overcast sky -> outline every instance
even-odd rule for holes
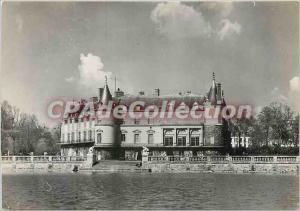
[[[92,2],[30,3],[4,2],[3,7],[2,32],[2,63],[1,78],[2,98],[26,112],[35,113],[42,121],[46,121],[45,113],[48,102],[63,96],[75,97],[80,96],[88,98],[97,94],[97,87],[103,87],[105,74],[110,77],[109,84],[113,92],[114,88],[113,77],[117,77],[117,86],[126,92],[134,94],[141,90],[151,95],[155,88],[160,88],[162,94],[166,94],[190,91],[204,95],[209,90],[212,72],[216,72],[216,80],[222,83],[227,102],[240,103],[250,103],[256,106],[264,106],[275,100],[285,102],[295,107],[299,96],[299,45],[298,28],[299,22],[297,2],[273,2],[209,3],[163,3],[155,2],[125,3]]]

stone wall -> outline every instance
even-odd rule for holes
[[[280,174],[284,173],[297,174],[299,171],[299,164],[234,164],[230,163],[226,164],[198,164],[184,163],[180,164],[176,163],[148,163],[143,165],[143,169],[153,172],[205,172],[228,173],[261,173]]]
[[[72,172],[76,167],[79,169],[85,168],[85,167],[84,163],[79,163],[71,162],[69,163],[2,163],[1,166],[2,174],[17,173],[27,173],[25,172],[32,173],[38,173],[57,172]]]

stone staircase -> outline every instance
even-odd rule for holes
[[[93,166],[92,168],[88,169],[81,169],[81,171],[103,172],[133,172],[142,171],[141,168],[142,167],[136,166],[142,162],[140,161],[130,161],[112,160],[102,160],[104,161],[100,161]]]

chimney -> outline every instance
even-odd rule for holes
[[[221,83],[217,83],[217,100],[221,100],[222,95],[220,94],[222,93],[221,88]]]
[[[91,96],[90,101],[94,102],[94,103],[98,101],[98,97],[94,96],[95,97],[92,97]]]
[[[124,92],[122,90],[121,91],[119,87],[115,92],[115,97],[118,98],[123,97],[124,96]]]
[[[160,90],[161,89],[157,88],[155,90],[155,95],[159,97],[160,95]]]
[[[99,101],[101,99],[103,94],[104,88],[99,88]]]

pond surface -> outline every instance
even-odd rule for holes
[[[18,209],[112,209],[249,209],[295,209],[299,207],[299,176],[273,175],[214,174],[202,173],[101,173],[92,173],[90,174],[79,173],[75,174],[43,174],[3,175],[2,179],[3,201],[3,208]]]

